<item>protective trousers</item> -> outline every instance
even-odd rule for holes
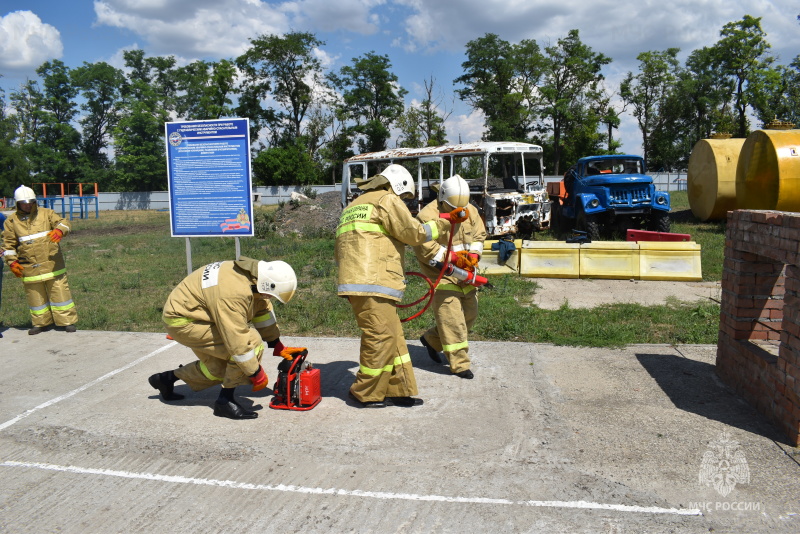
[[[32,282],[24,282],[26,297],[30,310],[32,325],[36,327],[46,327],[54,323],[58,326],[67,326],[77,323],[78,317],[68,284],[66,274],[61,275],[47,280]]]
[[[386,298],[371,296],[348,296],[358,325],[362,332],[360,348],[360,366],[350,390],[357,399],[363,402],[383,401],[387,397],[405,397],[417,395],[417,388],[413,368],[406,344],[402,327],[394,302]]]
[[[434,296],[433,307],[436,325],[425,332],[424,336],[426,340],[434,349],[443,351],[448,359],[452,373],[457,373],[470,369],[471,364],[468,353],[468,335],[474,325],[478,312],[478,304],[477,291],[470,287],[465,288],[466,293],[456,286],[454,289],[437,289]]]
[[[167,326],[166,331],[177,342],[191,349],[198,358],[194,363],[180,367],[174,371],[176,376],[187,384],[194,391],[199,391],[215,385],[221,385],[226,388],[230,388],[251,383],[248,376],[244,374],[236,363],[230,360],[231,356],[223,343],[223,339],[216,325],[205,323],[191,323],[178,327]],[[254,337],[256,343],[261,343],[261,337],[255,329],[251,328],[250,335]],[[263,343],[258,348],[256,356],[260,364],[263,354]]]

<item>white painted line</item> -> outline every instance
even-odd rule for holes
[[[681,509],[587,502],[588,501],[516,501],[504,499],[473,497],[452,497],[433,495],[424,495],[337,489],[333,488],[314,488],[281,484],[271,485],[245,483],[227,480],[219,480],[147,473],[141,473],[48,464],[6,461],[0,464],[0,467],[14,467],[31,468],[79,474],[101,475],[115,477],[207,486],[225,487],[239,489],[288,492],[310,494],[363,497],[367,498],[388,500],[431,501],[458,503],[506,505],[517,505],[537,507],[589,509],[639,513],[702,516],[700,509]]]
[[[73,396],[111,377],[132,367],[174,346],[178,343],[174,340],[173,342],[158,349],[120,368],[110,372],[98,378],[93,381],[65,394],[50,400],[31,409],[0,425],[0,431],[13,425],[31,414],[55,404]]]

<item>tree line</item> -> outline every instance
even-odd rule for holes
[[[398,84],[389,56],[368,52],[336,71],[325,72],[314,52],[326,44],[310,32],[291,32],[284,35],[263,35],[251,40],[247,51],[239,57],[177,66],[174,56],[147,56],[143,50],[124,51],[124,70],[100,61],[71,69],[58,59],[44,62],[36,71],[39,79],[29,80],[7,95],[0,88],[0,194],[10,196],[17,185],[35,183],[98,183],[101,191],[161,191],[167,188],[164,140],[164,122],[244,117],[250,119],[253,179],[256,185],[303,185],[329,183],[341,179],[341,163],[351,155],[399,146],[416,147],[446,144],[446,123],[453,106],[433,76],[424,80],[424,99],[416,105],[403,104],[407,91]],[[693,144],[717,131],[745,138],[751,130],[750,115],[764,122],[776,118],[800,124],[800,54],[788,65],[778,65],[758,18],[747,15],[723,26],[716,44],[692,51],[681,66],[677,48],[642,52],[637,72],[628,72],[618,87],[609,87],[601,71],[613,60],[582,42],[578,30],[544,46],[529,38],[513,44],[490,32],[467,43],[462,75],[454,80],[455,95],[485,116],[484,140],[530,142],[544,146],[547,171],[558,175],[580,156],[618,152],[621,143],[614,137],[623,113],[629,113],[638,123],[643,139],[643,153],[651,169],[685,169]]]

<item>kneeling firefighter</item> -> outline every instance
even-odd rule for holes
[[[451,372],[460,378],[470,379],[474,377],[468,352],[468,336],[478,315],[478,301],[476,285],[460,279],[451,274],[443,276],[436,288],[433,300],[435,325],[420,337],[420,341],[427,350],[430,357],[438,363],[443,363],[438,352],[443,351],[449,362]],[[433,266],[448,262],[465,271],[474,272],[482,254],[484,242],[487,236],[484,224],[476,209],[469,210],[468,218],[453,229],[450,257],[446,258],[448,238],[440,236],[438,240],[425,243],[414,248],[422,273],[432,279],[438,277],[438,269]],[[457,174],[442,182],[437,198],[422,209],[416,217],[422,222],[439,219],[440,214],[467,207],[470,199],[469,185]]]
[[[405,245],[415,246],[436,239],[450,230],[452,224],[448,220],[438,219],[423,223],[414,219],[401,198],[414,198],[415,186],[411,175],[403,166],[392,164],[379,174],[365,180],[357,180],[356,185],[364,192],[345,208],[336,231],[335,256],[338,267],[338,295],[348,298],[358,325],[362,332],[360,350],[360,366],[348,395],[362,407],[380,407],[391,405],[412,407],[423,404],[422,399],[415,398],[417,387],[396,304],[402,300],[405,288],[404,261]]]
[[[212,263],[193,272],[174,288],[164,306],[163,316],[167,332],[175,341],[191,349],[199,359],[194,363],[150,376],[149,384],[158,390],[165,401],[181,400],[183,396],[173,392],[175,382],[180,378],[195,392],[217,385],[223,386],[214,405],[214,415],[234,419],[254,419],[259,415],[242,407],[234,397],[234,387],[250,383],[254,392],[267,387],[268,378],[261,364],[265,343],[275,354],[288,360],[306,348],[284,347],[279,338],[279,331],[271,301],[272,297],[285,304],[292,298],[297,286],[296,274],[288,263],[281,261],[260,261],[243,257],[239,260]]]

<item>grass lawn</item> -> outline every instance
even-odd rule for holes
[[[170,237],[168,213],[157,211],[102,211],[99,219],[73,219],[73,233],[61,242],[66,256],[69,281],[79,313],[79,328],[92,330],[162,332],[161,309],[170,291],[187,274],[186,239]],[[535,279],[506,275],[491,278],[496,290],[481,290],[480,314],[471,339],[537,342],[582,346],[622,346],[634,343],[716,343],[720,308],[715,302],[687,304],[673,302],[647,307],[634,304],[612,304],[588,310],[563,307],[558,310],[543,310],[531,304],[537,287]],[[242,255],[269,260],[281,259],[291,264],[299,275],[298,293],[288,305],[277,304],[277,318],[285,335],[317,337],[360,337],[348,303],[335,295],[336,269],[333,259],[333,236],[281,237],[271,233],[262,238],[240,238]],[[685,192],[673,193],[673,232],[687,233],[702,246],[703,279],[721,279],[725,223],[699,223],[691,217]],[[21,283],[5,268],[0,318],[9,327],[30,328],[30,320]],[[193,268],[197,268],[212,261],[235,259],[235,243],[233,237],[191,238]],[[433,322],[432,314],[426,313],[421,318],[405,323],[406,339],[417,339]],[[411,302],[427,288],[421,280],[411,276],[405,302]],[[256,218],[268,216],[269,208],[259,208]],[[401,318],[417,310],[400,310]],[[546,232],[535,238],[551,239]],[[412,260],[406,269],[416,270]]]

